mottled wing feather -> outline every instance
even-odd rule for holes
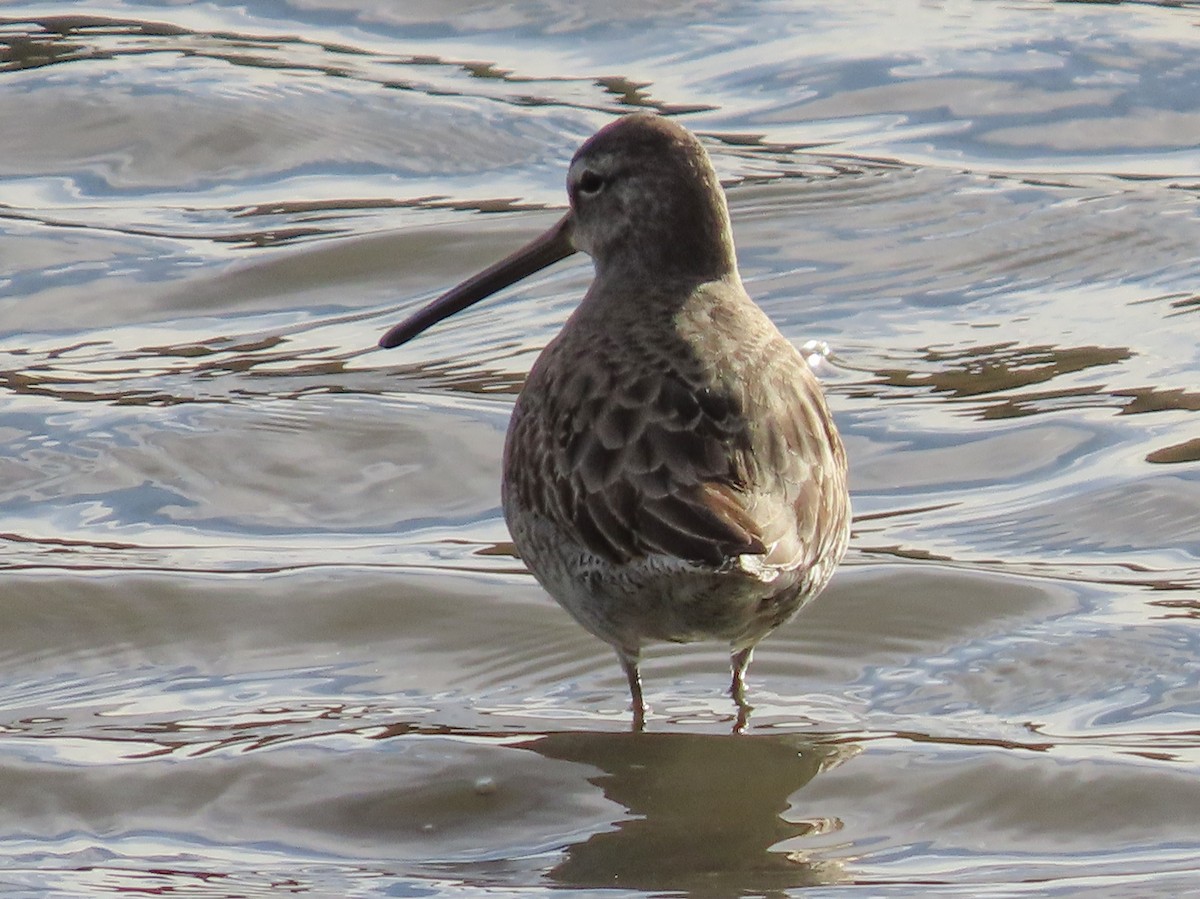
[[[679,350],[668,353],[672,365],[657,365],[650,347],[631,364],[629,344],[610,352],[578,352],[578,348],[558,344],[548,354],[571,354],[573,365],[560,358],[542,369],[556,380],[525,392],[509,438],[525,460],[523,467],[506,467],[506,489],[518,491],[520,504],[569,527],[578,542],[596,555],[618,564],[657,553],[718,567],[741,555],[759,555],[767,566],[791,568],[807,565],[844,524],[845,509],[820,510],[823,504],[844,503],[844,484],[827,481],[843,475],[831,456],[842,453],[817,384],[800,355],[772,328],[768,339],[738,357],[732,371],[707,370],[702,362],[682,366]]]
[[[557,451],[540,480],[554,480],[555,488],[542,499],[554,519],[570,522],[580,542],[595,554],[617,563],[656,553],[717,565],[731,555],[764,550],[748,527],[745,515],[731,515],[732,504],[709,504],[703,485],[730,480],[729,437],[704,421],[697,403],[687,392],[673,386],[650,393],[644,383],[634,381],[630,386],[611,384],[579,405],[563,404],[553,413],[563,426]]]

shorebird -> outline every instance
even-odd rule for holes
[[[613,121],[585,142],[574,156],[567,177],[570,210],[556,225],[515,253],[454,288],[391,330],[379,342],[385,348],[400,345],[447,317],[579,250],[593,258],[595,280],[565,325],[537,358],[515,405],[504,449],[502,503],[514,544],[534,577],[582,626],[614,648],[629,682],[635,730],[643,730],[646,712],[638,666],[643,645],[653,641],[721,640],[729,644],[738,731],[748,722],[745,675],[755,645],[823,590],[847,547],[850,514],[845,451],[816,378],[805,360],[747,294],[739,275],[725,195],[702,143],[679,123],[640,112]]]

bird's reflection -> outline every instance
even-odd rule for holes
[[[679,891],[687,895],[771,894],[795,887],[840,882],[845,876],[840,864],[809,858],[801,851],[788,851],[804,835],[836,825],[818,817],[801,821],[793,806],[792,797],[819,773],[859,752],[857,747],[808,741],[794,736],[740,736],[685,734],[562,733],[550,735],[522,746],[546,757],[588,764],[604,772],[592,780],[608,798],[626,808],[631,817],[568,847],[562,861],[547,873],[552,881],[576,887]]]

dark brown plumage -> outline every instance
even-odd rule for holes
[[[745,724],[744,673],[755,644],[823,589],[847,546],[849,517],[845,454],[818,384],[804,359],[746,294],[738,274],[724,195],[703,147],[689,132],[667,119],[637,113],[598,131],[576,154],[567,179],[572,209],[555,228],[512,256],[451,291],[384,337],[383,346],[396,345],[467,305],[578,249],[593,256],[597,277],[576,311],[535,363],[514,411],[505,448],[503,506],[516,547],[537,579],[580,623],[616,649],[628,677],[638,729],[645,715],[637,666],[644,642],[717,639],[729,642],[733,655],[733,692]]]

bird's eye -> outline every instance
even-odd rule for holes
[[[599,193],[606,183],[604,178],[593,170],[585,169],[581,174],[578,183],[578,188],[581,193],[587,195],[594,195]]]

